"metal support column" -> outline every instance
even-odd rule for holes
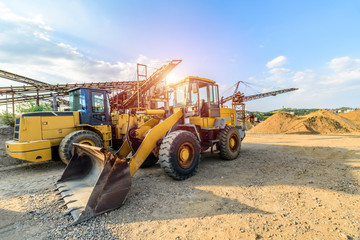
[[[14,100],[14,92],[12,92],[12,112],[14,117],[15,115],[15,106],[14,103],[15,105]]]
[[[37,88],[36,93],[37,91],[36,100],[36,106],[39,106],[39,91]]]
[[[137,107],[140,108],[140,80],[146,80],[147,78],[147,65],[141,64],[137,64],[137,103]],[[142,67],[143,71],[140,71]]]

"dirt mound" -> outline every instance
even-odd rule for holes
[[[309,134],[339,134],[355,132],[360,132],[360,127],[355,123],[349,119],[343,117],[333,113],[326,110],[320,110],[310,114],[306,116],[301,117],[295,116],[285,113],[279,113],[275,114],[249,131],[250,132],[273,133],[286,133]]]
[[[341,113],[337,114],[339,115],[346,118],[351,120],[357,124],[358,125],[360,125],[360,110],[353,110],[355,111],[351,111],[346,113]]]
[[[245,129],[248,130],[252,129],[256,124],[254,123],[249,122],[251,121],[246,120],[245,123]],[[242,126],[243,125],[243,121],[240,119],[238,119],[238,125]]]
[[[299,124],[298,118],[297,117],[290,114],[284,113],[277,113],[268,118],[267,120],[259,124],[255,127],[250,130],[250,132],[274,133],[286,133],[291,129],[297,128]]]

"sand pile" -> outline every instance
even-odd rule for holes
[[[255,127],[250,130],[250,132],[274,133],[285,133],[289,131],[291,129],[297,128],[299,124],[299,121],[297,117],[290,114],[282,113],[277,113],[268,118],[267,120],[259,124]]]
[[[248,130],[252,129],[256,124],[254,123],[249,122],[251,121],[245,120],[245,129]],[[238,125],[242,126],[243,125],[243,121],[240,119],[238,119]]]
[[[354,132],[360,132],[360,127],[355,123],[349,119],[343,117],[325,110],[319,110],[308,115],[301,117],[295,116],[285,113],[279,113],[275,114],[249,131],[249,132],[272,133],[286,133],[309,134],[338,134]]]
[[[360,125],[360,110],[354,110],[356,111],[351,111],[347,113],[341,113],[337,114],[339,115],[346,118],[351,120],[357,124]]]

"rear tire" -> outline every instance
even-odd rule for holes
[[[233,160],[237,158],[239,156],[241,148],[241,137],[239,132],[236,127],[229,126],[225,126],[225,127],[220,133],[218,137],[219,141],[219,145],[220,155],[222,159],[227,160]]]
[[[103,142],[100,136],[94,132],[87,130],[78,130],[80,131],[76,131],[69,134],[64,138],[62,140],[59,146],[59,154],[60,158],[63,163],[68,164],[73,155],[74,150],[73,143],[80,143],[90,145],[90,146],[103,147]]]
[[[160,146],[159,155],[159,163],[162,168],[168,175],[177,180],[184,180],[192,176],[196,173],[200,159],[200,146],[199,142],[195,136],[190,132],[182,130],[177,130],[179,131],[172,132],[165,137]]]

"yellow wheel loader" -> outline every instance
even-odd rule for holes
[[[69,93],[70,107],[70,111],[66,112],[43,112],[25,113],[15,118],[14,139],[5,143],[6,153],[15,158],[33,162],[47,161],[57,157],[57,152],[62,161],[67,164],[71,158],[73,153],[72,143],[77,143],[106,148],[116,144],[122,143],[122,140],[125,135],[128,119],[128,115],[115,113],[110,117],[109,95],[108,97],[109,90],[82,87],[73,89]]]
[[[119,150],[114,155],[105,148],[96,145],[97,139],[94,134],[90,135],[91,129],[83,129],[82,132],[74,132],[63,139],[64,155],[70,152],[67,156],[72,156],[62,176],[56,184],[59,194],[69,209],[65,214],[71,214],[74,220],[73,224],[79,223],[104,212],[120,207],[124,202],[131,186],[131,178],[145,161],[150,161],[152,166],[158,160],[161,167],[169,176],[177,180],[184,180],[194,175],[197,171],[201,152],[211,149],[212,152],[219,152],[221,157],[226,160],[236,159],[240,152],[241,142],[245,135],[245,129],[237,124],[235,109],[219,107],[219,99],[218,86],[213,80],[195,77],[188,77],[183,80],[172,85],[174,102],[172,108],[167,110],[141,110],[141,113],[157,115],[141,125],[137,123],[136,110],[128,110],[127,115],[123,115],[127,124],[121,129],[126,129],[125,139]],[[92,118],[89,112],[82,115],[83,120]],[[105,119],[104,124],[107,119],[105,114],[96,118],[100,120]],[[97,114],[99,101],[96,106],[92,105]],[[107,97],[103,97],[104,104],[105,106]],[[71,101],[74,107],[75,101]],[[71,142],[70,139],[77,139]],[[87,138],[82,138],[85,134]],[[89,128],[93,126],[89,124]]]

